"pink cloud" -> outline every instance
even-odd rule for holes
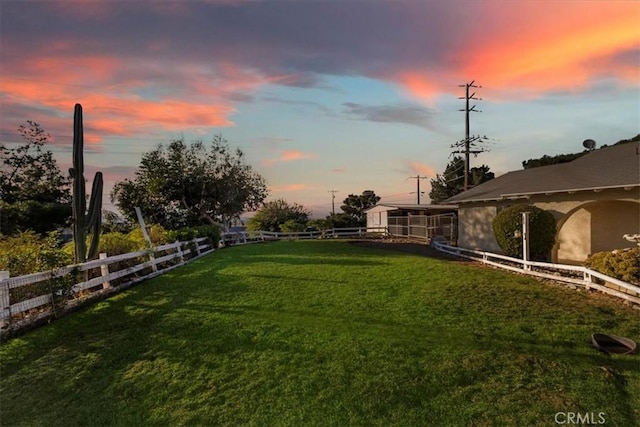
[[[280,159],[282,161],[292,161],[312,158],[316,156],[315,155],[311,153],[306,153],[299,151],[285,151],[281,154]]]
[[[316,156],[314,153],[307,153],[300,151],[294,150],[288,151],[286,150],[281,152],[280,156],[276,159],[272,158],[262,160],[262,164],[267,167],[271,167],[281,162],[288,162],[300,160],[310,159]]]
[[[133,69],[132,74],[114,84],[113,75],[127,68],[121,59],[94,56],[56,58],[42,57],[15,64],[8,64],[0,78],[4,94],[3,110],[8,111],[33,105],[33,115],[22,118],[38,121],[49,133],[68,134],[72,126],[69,122],[75,103],[81,103],[85,109],[87,143],[96,143],[109,135],[130,136],[150,130],[184,130],[193,128],[233,126],[230,118],[236,110],[228,96],[238,90],[253,90],[261,84],[261,80],[249,72],[245,72],[230,64],[221,64],[219,76],[215,70],[207,74],[211,79],[207,80],[206,75],[194,73],[190,79],[182,75],[168,92],[155,99],[143,97],[137,93],[151,87],[142,77],[149,69]],[[3,131],[14,130],[21,123],[8,123],[6,117],[2,122]],[[55,41],[59,47],[63,45],[63,41]]]
[[[560,89],[574,91],[582,90],[591,80],[602,76],[615,77],[635,86],[638,80],[637,63],[617,63],[609,59],[621,53],[636,51],[640,42],[640,27],[637,22],[640,10],[637,2],[553,2],[554,13],[550,13],[547,5],[539,2],[518,2],[488,1],[483,3],[486,10],[482,31],[471,24],[468,29],[468,41],[463,49],[452,49],[445,60],[446,71],[440,65],[425,63],[402,68],[386,78],[398,83],[414,96],[427,102],[433,101],[436,96],[442,93],[460,93],[457,85],[474,79],[483,86],[502,96],[522,96],[528,93],[538,95],[542,92]]]
[[[410,173],[418,175],[425,176],[432,178],[435,178],[436,174],[437,174],[435,170],[432,166],[427,165],[413,161],[408,162],[408,166]]]
[[[276,186],[272,186],[271,185],[270,190],[276,192],[294,192],[298,191],[307,190],[311,187],[305,184],[285,184],[287,185]]]

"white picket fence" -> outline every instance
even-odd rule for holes
[[[100,275],[87,281],[77,283],[73,285],[70,292],[71,304],[76,303],[86,298],[79,298],[80,293],[86,296],[96,296],[102,293],[109,293],[115,290],[110,283],[114,280],[133,276],[125,285],[129,285],[159,275],[209,253],[215,249],[208,243],[208,239],[203,237],[184,242],[176,242],[159,246],[152,249],[108,257],[107,254],[101,254],[99,259],[76,265],[67,266],[54,271],[47,271],[16,277],[9,277],[8,272],[0,272],[0,327],[6,329],[10,326],[21,326],[25,319],[13,321],[17,315],[30,314],[28,322],[51,314],[51,310],[54,306],[52,293],[48,292],[41,295],[31,296],[27,299],[12,297],[12,294],[19,294],[20,289],[40,283],[48,283],[51,279],[64,277],[75,272],[83,272],[100,269]],[[147,259],[139,264],[111,272],[110,265],[137,258]],[[137,272],[150,268],[151,272],[143,276],[135,276]],[[194,254],[188,246],[195,248]]]
[[[379,227],[363,227],[341,228],[335,228],[317,231],[289,232],[251,231],[247,231],[231,233],[223,233],[222,241],[230,243],[247,243],[257,241],[278,240],[283,239],[287,240],[306,239],[336,238],[351,237],[362,237],[373,234],[378,235],[385,236],[389,234],[387,227],[377,226]]]
[[[116,287],[121,289],[135,283],[159,275],[215,250],[208,242],[208,238],[199,238],[192,241],[171,243],[156,247],[152,250],[145,250],[109,257],[105,254],[101,254],[99,259],[76,265],[69,266],[53,271],[40,272],[18,277],[9,277],[8,272],[0,272],[0,328],[4,330],[15,329],[41,317],[50,315],[54,306],[52,292],[47,292],[24,299],[12,297],[16,290],[40,283],[47,283],[52,279],[63,277],[76,272],[83,272],[100,269],[100,274],[90,279],[73,285],[70,292],[70,305],[80,302],[89,297],[112,292],[116,289],[110,283],[115,280],[130,277],[127,282]],[[507,270],[564,282],[590,289],[594,289],[626,300],[640,305],[640,287],[605,275],[585,267],[579,266],[528,261],[492,253],[467,249],[453,246],[435,240],[430,243],[439,251],[477,261]],[[334,238],[376,236],[391,236],[386,227],[355,227],[303,232],[270,232],[266,231],[227,233],[223,233],[221,241],[233,244],[243,244],[269,240]],[[114,271],[110,267],[117,263],[137,258],[147,259],[138,264]],[[150,273],[140,276],[135,274],[146,269],[151,269]],[[195,254],[186,246],[195,247]],[[21,320],[19,316],[27,314],[27,318]]]
[[[479,251],[452,246],[436,241],[432,241],[432,246],[442,252],[477,261],[500,268],[515,272],[554,280],[568,283],[588,289],[594,289],[613,296],[621,298],[636,304],[640,304],[640,286],[634,285],[581,266],[530,261],[506,256],[489,252]]]

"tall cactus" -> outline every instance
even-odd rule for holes
[[[81,263],[95,256],[97,252],[101,227],[101,220],[103,177],[101,172],[96,172],[92,187],[88,212],[86,210],[86,198],[83,157],[83,145],[84,141],[83,134],[82,109],[81,104],[76,104],[74,111],[73,167],[68,170],[73,181],[73,199],[72,203],[73,223],[73,235],[75,247],[75,257],[76,263]],[[91,244],[87,253],[86,234],[91,233]]]

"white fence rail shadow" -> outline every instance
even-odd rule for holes
[[[108,257],[107,254],[101,254],[99,259],[76,265],[67,266],[53,271],[40,272],[11,278],[7,272],[0,272],[0,327],[5,330],[10,329],[18,329],[24,325],[55,313],[56,307],[56,298],[63,299],[65,308],[76,305],[90,297],[94,297],[128,287],[133,284],[164,273],[213,251],[208,239],[203,237],[183,242],[178,241],[146,250]],[[56,280],[65,279],[73,281],[76,276],[86,279],[77,283],[69,284],[66,289],[52,287]],[[123,282],[116,286],[112,286],[115,281]]]
[[[613,296],[624,299],[635,304],[640,304],[640,287],[606,275],[582,266],[550,263],[523,260],[489,252],[479,251],[452,246],[433,240],[432,245],[437,249],[442,252],[477,261],[500,268],[515,272],[554,280],[568,283],[588,289],[594,289]]]

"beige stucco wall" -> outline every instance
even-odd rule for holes
[[[561,263],[576,263],[584,261],[591,254],[602,251],[606,251],[634,246],[635,244],[626,240],[622,236],[626,234],[635,234],[640,233],[640,202],[602,200],[584,204],[567,214],[558,225],[556,244],[554,248],[554,259]]]
[[[458,246],[466,248],[494,252],[499,253],[501,252],[493,233],[492,226],[492,222],[498,212],[496,206],[484,205],[469,206],[461,205],[458,212]]]
[[[579,207],[572,213],[568,217],[558,228],[556,236],[556,244],[552,252],[552,259],[556,262],[568,264],[575,263],[585,260],[591,252],[591,213],[586,209]]]
[[[552,213],[558,222],[557,242],[552,252],[553,262],[580,264],[591,254],[598,251],[634,246],[634,244],[623,239],[621,235],[640,233],[640,187],[629,190],[619,189],[596,192],[592,191],[577,192],[573,194],[561,193],[546,195],[535,195],[525,199],[510,200],[487,203],[461,204],[459,208],[459,246],[473,249],[477,249],[500,253],[500,249],[494,237],[491,224],[499,208],[515,204],[531,204]]]

